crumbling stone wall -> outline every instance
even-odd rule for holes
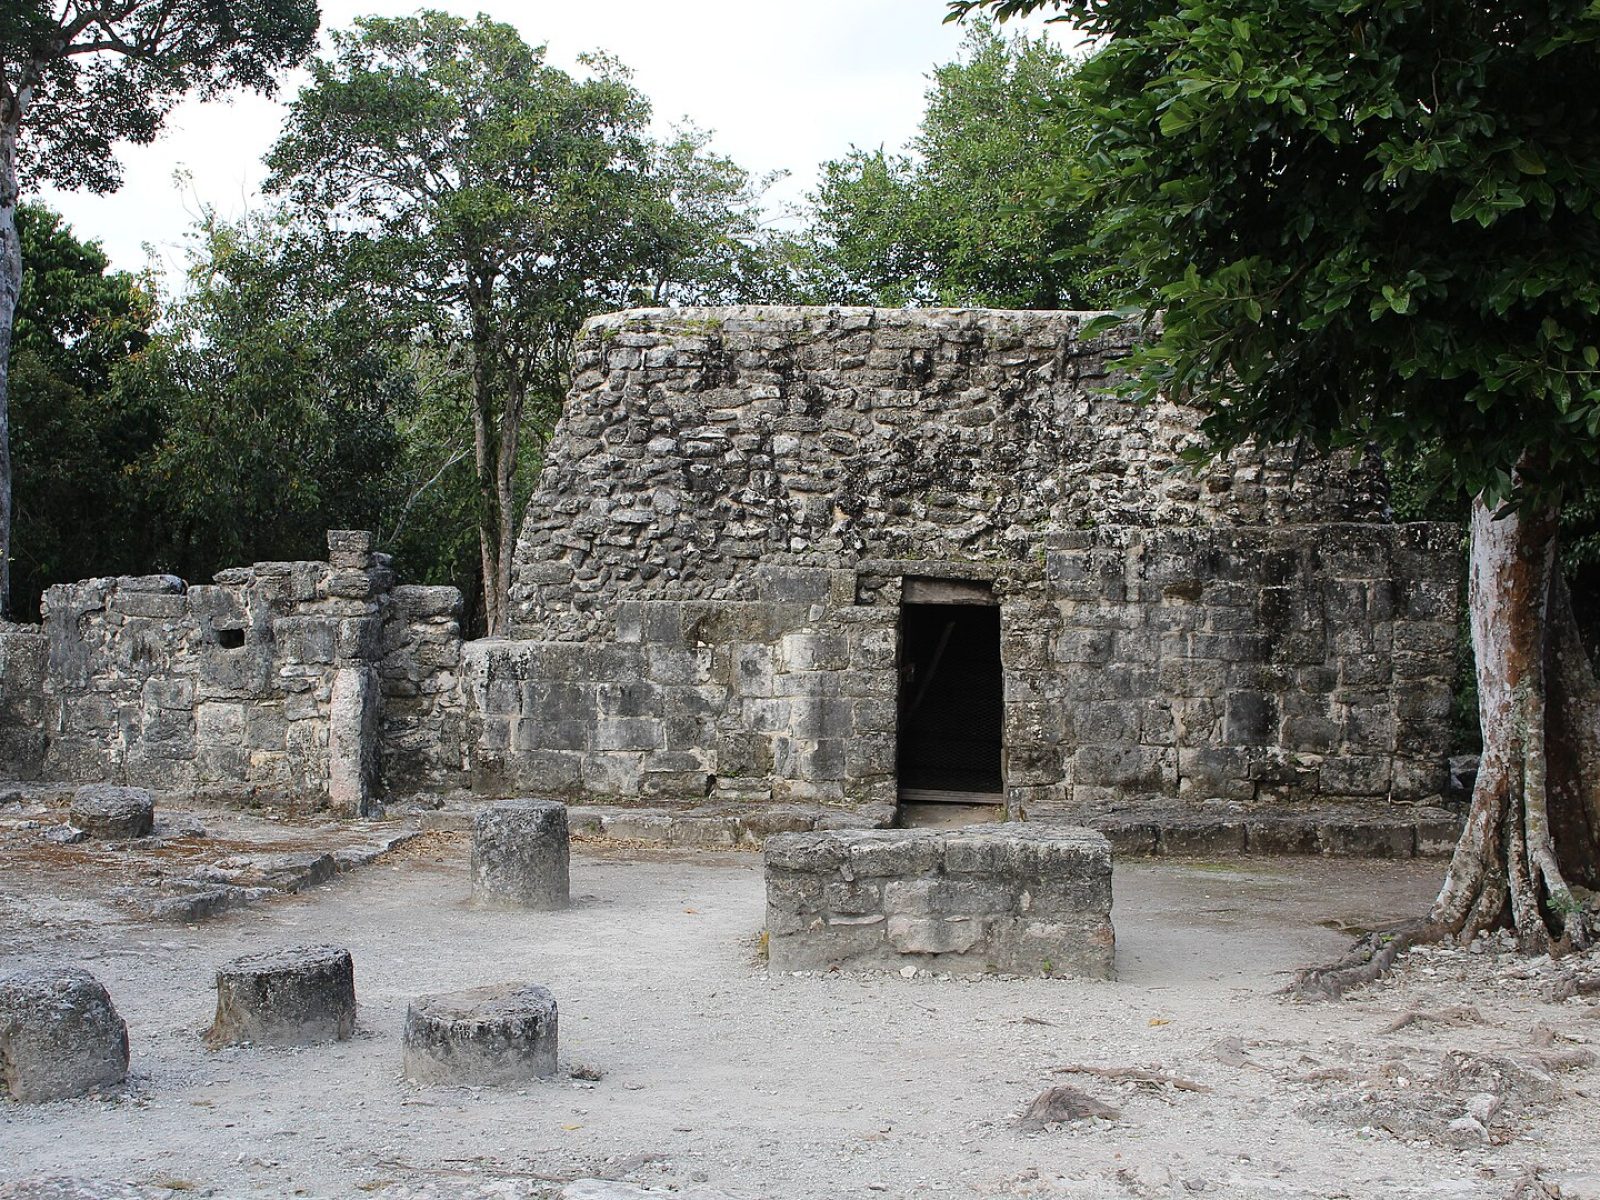
[[[397,587],[385,556],[371,554],[369,533],[334,531],[327,562],[262,563],[221,572],[210,585],[189,585],[173,576],[103,578],[52,587],[44,597],[44,626],[31,636],[47,650],[47,669],[32,689],[30,719],[42,742],[41,776],[64,781],[108,780],[262,803],[326,804],[352,815],[366,810],[389,775],[406,788],[458,785],[464,777],[462,707],[454,670],[460,655],[460,596],[454,589]],[[25,721],[0,712],[0,738],[15,738]]]
[[[41,631],[34,628],[0,621],[0,778],[30,780],[39,777],[43,769],[45,752],[47,642]]]
[[[386,791],[406,795],[421,791],[448,791],[465,785],[475,733],[469,729],[463,693],[461,622],[463,598],[456,588],[403,585],[393,587],[382,599],[381,656],[376,664],[381,684],[380,758],[382,783]]]
[[[1027,563],[1041,561],[1047,532],[1113,526],[1222,526],[1382,520],[1385,498],[1381,477],[1371,464],[1301,457],[1292,450],[1242,451],[1200,477],[1180,468],[1179,453],[1197,441],[1195,412],[1173,405],[1137,407],[1107,395],[1108,362],[1126,350],[1132,331],[1081,341],[1082,314],[961,310],[739,308],[635,311],[598,318],[588,323],[576,347],[574,385],[521,531],[513,590],[518,636],[571,641],[609,630],[613,604],[626,598],[753,600],[753,565],[846,565],[865,559]]]
[[[470,647],[471,708],[483,731],[473,779],[491,792],[545,786],[573,795],[882,801],[895,799],[899,619],[905,579],[955,579],[985,586],[1001,611],[1006,800],[1013,812],[1071,814],[1147,797],[1273,801],[1422,798],[1443,789],[1459,558],[1453,530],[1386,524],[1384,481],[1372,463],[1248,449],[1197,475],[1179,464],[1196,435],[1194,412],[1171,404],[1139,408],[1107,396],[1108,364],[1130,337],[1083,341],[1078,314],[797,309],[624,312],[590,322],[577,344],[575,383],[521,533],[514,582],[515,639]]]

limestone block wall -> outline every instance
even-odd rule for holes
[[[852,830],[779,834],[765,842],[766,924],[769,965],[774,972],[844,969],[897,970],[908,964],[922,970],[1114,978],[1111,848],[1105,836],[1084,828],[1010,823],[951,830]]]
[[[1277,802],[1314,798],[1419,800],[1446,790],[1459,567],[1459,530],[1439,525],[1329,524],[1201,530],[1123,528],[1053,534],[1047,555],[1046,588],[1060,627],[1034,658],[1043,687],[1015,713],[1011,736],[1060,749],[1012,768],[1012,802],[1041,813],[1063,805],[1071,812],[1112,806],[1128,795]]]
[[[103,578],[52,587],[44,597],[44,623],[37,631],[0,638],[8,684],[27,661],[39,665],[0,708],[0,744],[35,738],[40,751],[35,776],[60,781],[109,781],[188,791],[241,801],[331,807],[351,814],[363,811],[392,777],[398,789],[459,785],[465,779],[463,707],[455,672],[460,658],[460,596],[452,589],[396,587],[385,556],[370,553],[370,534],[335,530],[327,562],[264,563],[223,571],[210,584],[190,585],[173,576]],[[12,778],[29,775],[24,757],[4,768]]]
[[[40,630],[0,621],[0,778],[30,780],[38,778],[43,770],[45,753],[46,702],[44,689],[48,657],[47,641]]]
[[[746,801],[893,802],[894,796],[896,699],[896,613],[857,602],[855,572],[757,566],[748,584],[753,598],[745,601],[625,600],[611,614],[612,635],[588,642],[515,640],[470,642],[466,648],[469,706],[480,732],[473,772],[474,787],[493,794],[538,790],[541,795]]]

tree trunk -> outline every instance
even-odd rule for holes
[[[1534,952],[1580,948],[1587,944],[1582,914],[1568,886],[1568,871],[1592,879],[1597,851],[1588,809],[1600,771],[1593,724],[1584,727],[1583,716],[1591,716],[1597,684],[1579,640],[1556,562],[1559,511],[1554,504],[1495,515],[1478,499],[1473,503],[1469,606],[1478,685],[1483,750],[1470,811],[1448,873],[1428,919],[1445,935],[1464,941],[1484,930],[1511,925],[1523,950]]]
[[[1410,946],[1429,941],[1468,942],[1482,931],[1510,927],[1524,952],[1559,954],[1587,947],[1591,935],[1569,883],[1600,884],[1600,687],[1581,641],[1557,563],[1558,505],[1528,505],[1496,515],[1478,498],[1472,510],[1469,612],[1476,665],[1483,749],[1470,809],[1443,885],[1425,921],[1367,936],[1340,962],[1303,973],[1290,990],[1307,998],[1336,998],[1351,986],[1377,978]]]
[[[498,596],[503,621],[508,632],[510,616],[510,585],[516,537],[515,480],[525,399],[525,385],[519,366],[508,371],[507,392],[501,417],[499,457],[496,481],[496,511],[500,552],[498,570],[494,583]]]
[[[488,314],[474,311],[472,325],[474,459],[478,486],[478,515],[480,554],[487,636],[498,637],[506,632],[506,592],[499,585],[505,548],[502,540],[499,512],[500,441],[495,416],[492,328]]]
[[[12,554],[12,477],[9,437],[9,362],[13,328],[22,280],[23,266],[16,214],[19,191],[16,169],[17,139],[23,105],[19,100],[0,103],[0,620],[10,614],[10,582]]]

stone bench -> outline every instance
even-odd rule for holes
[[[479,811],[474,820],[471,867],[473,901],[476,905],[541,909],[561,909],[569,904],[569,835],[566,806],[558,802],[528,799],[497,800]]]
[[[555,998],[545,987],[525,983],[507,983],[454,993],[422,997],[408,1005],[403,1036],[403,1074],[415,1083],[463,1086],[501,1086],[552,1077],[557,1071],[558,1014]]]
[[[356,1009],[352,955],[345,949],[327,945],[291,947],[244,956],[222,965],[216,976],[217,1005],[214,1021],[205,1038],[212,1047],[245,1043],[272,1046],[297,1046],[350,1038],[354,1033]]]
[[[1009,823],[948,830],[848,830],[780,835],[769,839],[765,849],[769,967],[774,971],[926,968],[943,972],[1114,977],[1110,845],[1104,836],[1088,829]]]
[[[0,1093],[22,1102],[45,1102],[81,1096],[122,1081],[127,1075],[129,1055],[126,1025],[118,1014],[104,986],[80,968],[41,968],[0,977]]]

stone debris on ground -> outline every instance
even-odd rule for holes
[[[232,810],[165,807],[145,836],[114,842],[59,819],[66,804],[82,804],[47,788],[22,793],[18,808],[0,810],[0,874],[31,870],[85,869],[112,881],[96,892],[115,899],[119,906],[172,924],[189,924],[324,884],[346,872],[369,864],[420,836],[414,825],[355,825],[317,817],[301,820]],[[137,788],[80,788],[78,794],[140,792]]]
[[[1018,1130],[1037,1131],[1056,1124],[1093,1119],[1115,1121],[1120,1119],[1121,1111],[1074,1087],[1059,1085],[1045,1090],[1033,1099],[1017,1121]]]

